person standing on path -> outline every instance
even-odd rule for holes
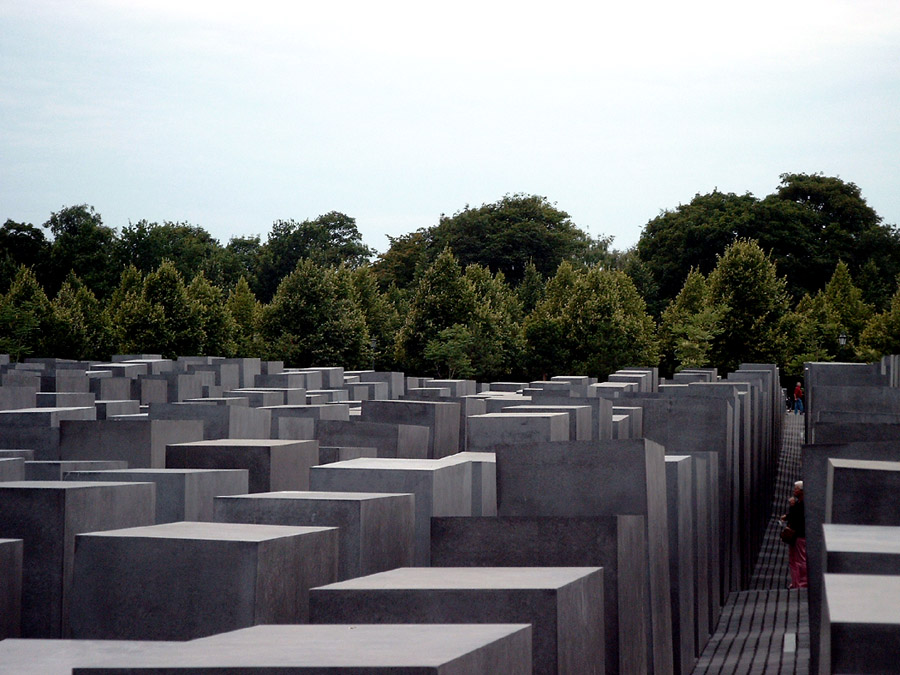
[[[789,508],[787,514],[783,515],[782,519],[785,523],[786,527],[793,531],[793,541],[788,541],[789,549],[789,564],[791,579],[790,589],[804,588],[808,587],[807,570],[807,557],[805,527],[805,513],[803,481],[794,482],[793,496],[789,501]]]
[[[804,414],[803,394],[803,390],[800,382],[797,382],[794,391],[794,414]]]

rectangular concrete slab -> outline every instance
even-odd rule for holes
[[[244,469],[174,469],[130,469],[103,471],[72,471],[65,474],[65,480],[111,482],[133,481],[138,482],[152,482],[156,484],[156,524],[181,521],[214,521],[214,500],[217,496],[244,494],[248,493],[248,471]]]
[[[339,492],[355,491],[368,492],[411,493],[415,495],[415,532],[416,542],[415,565],[428,565],[430,560],[430,519],[434,516],[471,516],[471,463],[447,463],[441,460],[422,460],[379,458],[361,458],[353,460],[314,467],[310,472],[310,486],[312,490]]]
[[[337,579],[337,528],[182,522],[80,535],[77,539],[70,636],[82,639],[131,639],[158,640],[190,639],[262,623],[304,623],[308,616],[308,589]]]
[[[168,445],[166,449],[166,468],[221,469],[246,469],[249,473],[249,492],[268,492],[282,490],[309,490],[309,469],[318,463],[318,443],[313,440],[218,439]]]
[[[22,585],[23,581],[23,539],[0,539],[0,641],[10,638],[15,638],[21,635]]]
[[[22,539],[24,543],[23,566],[22,637],[64,637],[68,632],[74,562],[75,537],[79,533],[134,526],[149,525],[154,522],[155,504],[155,485],[148,483],[98,483],[82,482],[25,481],[0,483],[0,537]]]
[[[298,526],[330,526],[339,528],[339,548],[338,581],[414,564],[414,532],[415,514],[414,495],[352,492],[335,492],[285,491],[219,498],[215,500],[215,521],[220,522],[233,522]]]
[[[824,670],[835,675],[879,673],[895,673],[900,659],[900,614],[896,611],[900,603],[900,576],[836,574],[825,574],[824,579],[824,608],[822,634],[820,640],[820,665]]]
[[[316,623],[532,623],[534,673],[600,674],[604,672],[603,578],[601,568],[506,567],[502,568],[463,567],[459,568],[401,568],[312,589],[310,596],[310,620]]]
[[[644,516],[613,516],[590,518],[510,517],[432,518],[432,566],[437,567],[485,567],[508,566],[530,567],[595,566],[603,568],[604,589],[605,663],[607,674],[651,672],[650,633],[650,613],[646,559],[646,526]]]
[[[257,626],[176,645],[168,643],[163,651],[142,649],[134,655],[104,656],[97,667],[74,667],[76,675],[120,674],[160,672],[193,675],[227,672],[253,673],[259,675],[355,675],[362,673],[369,675],[470,675],[474,673],[495,673],[499,675],[526,675],[532,672],[531,655],[531,626],[526,624],[455,625],[347,625]]]

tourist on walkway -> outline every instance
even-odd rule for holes
[[[793,496],[789,501],[788,513],[780,517],[785,523],[785,533],[782,537],[789,546],[789,564],[791,579],[790,589],[806,588],[808,584],[807,577],[807,557],[805,527],[805,514],[803,481],[794,482]]]
[[[803,394],[803,390],[800,382],[797,382],[794,391],[794,414],[804,414]]]

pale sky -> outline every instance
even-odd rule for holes
[[[459,1],[452,3],[345,1],[316,2],[149,0],[0,0],[0,218],[41,224],[64,205],[92,204],[110,227],[140,221],[186,221],[204,228],[225,245],[231,236],[266,235],[276,219],[308,219],[335,209],[354,217],[366,243],[382,252],[391,237],[436,224],[440,216],[519,192],[546,196],[591,235],[613,235],[616,249],[634,245],[648,219],[714,189],[763,197],[776,189],[782,172],[820,172],[854,182],[886,223],[900,224],[900,1],[890,0],[633,1],[629,3]]]

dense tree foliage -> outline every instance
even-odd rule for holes
[[[545,374],[583,373],[602,378],[620,368],[637,363],[655,365],[658,361],[655,326],[642,299],[628,276],[620,271],[605,270],[598,266],[577,271],[564,262],[554,278],[548,283],[546,296],[525,321],[524,329],[533,367]]]
[[[721,314],[719,321],[721,330],[711,342],[711,362],[727,371],[736,370],[742,362],[782,363],[786,348],[783,321],[789,307],[785,280],[777,275],[775,265],[754,240],[737,240],[719,257],[716,267],[710,274],[708,280],[710,297],[709,301]]]
[[[390,247],[372,265],[353,218],[334,211],[310,220],[277,220],[264,242],[260,235],[234,237],[224,247],[201,227],[182,222],[128,224],[119,234],[89,205],[62,208],[40,227],[8,220],[0,229],[0,350],[14,357],[51,356],[104,360],[114,353],[240,355],[284,360],[289,367],[333,363],[348,367],[403,370],[410,374],[490,380],[583,372],[601,377],[623,365],[659,362],[664,375],[685,367],[714,366],[727,371],[743,361],[776,361],[792,376],[801,373],[804,360],[871,359],[900,348],[900,235],[869,207],[855,184],[816,174],[784,174],[776,192],[764,198],[713,191],[650,221],[635,249],[613,251],[610,237],[591,238],[545,197],[519,194],[440,218],[436,225],[389,239]]]
[[[304,367],[327,364],[340,364],[351,369],[362,368],[371,365],[370,339],[364,315],[355,301],[355,293],[348,276],[332,268],[320,266],[311,260],[305,259],[298,262],[296,268],[282,280],[271,302],[263,308],[260,322],[262,338],[265,342],[268,358],[284,361],[287,365]]]
[[[638,245],[638,252],[659,287],[659,299],[664,302],[674,297],[689,271],[694,268],[705,274],[711,271],[718,255],[738,238],[752,238],[770,255],[780,275],[787,277],[788,290],[796,300],[806,293],[813,294],[823,287],[839,262],[843,260],[851,272],[865,280],[862,286],[867,301],[882,307],[890,296],[890,284],[885,286],[883,279],[893,279],[900,270],[900,234],[895,227],[882,224],[881,219],[865,201],[855,184],[817,174],[783,174],[777,191],[761,201],[752,196],[717,192],[697,196],[688,204],[663,213],[645,226]]]
[[[119,273],[113,252],[116,239],[115,229],[103,225],[101,216],[89,205],[79,205],[72,207],[67,207],[53,214],[44,226],[50,230],[54,237],[50,251],[50,265],[47,274],[47,284],[54,294],[71,272],[76,275],[99,297],[107,297],[114,287]]]

